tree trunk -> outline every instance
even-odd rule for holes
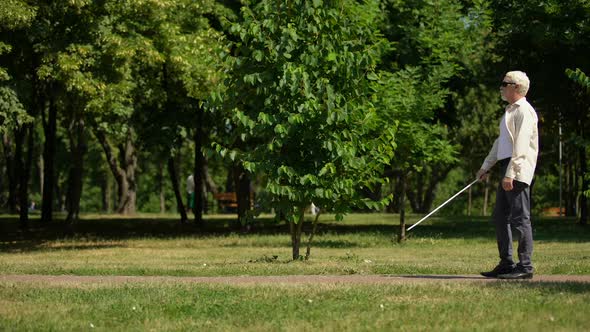
[[[565,198],[566,212],[566,216],[576,216],[577,211],[576,210],[576,189],[574,185],[574,173],[571,160],[567,159],[565,168],[566,172],[566,177],[565,175],[566,183],[566,193]]]
[[[406,193],[407,196],[413,211],[417,213],[427,213],[431,210],[435,196],[435,189],[438,184],[439,183],[446,178],[447,174],[451,171],[451,167],[429,169],[431,168],[424,167],[425,172],[417,174],[413,177],[414,181],[413,180],[412,190],[407,190]],[[409,178],[404,181],[408,182]]]
[[[402,193],[402,189],[400,179],[402,175],[398,172],[392,172],[390,178],[391,185],[391,189],[394,194],[393,196],[394,198],[390,203],[388,206],[387,211],[391,213],[399,213],[400,211],[400,200],[395,198],[399,198]]]
[[[436,179],[438,180],[433,180],[429,181],[429,184],[424,194],[424,198],[422,202],[421,211],[423,213],[428,213],[432,208],[435,196],[435,191],[437,184],[441,182],[443,180],[441,179]]]
[[[39,184],[39,188],[40,192],[41,192],[44,185],[44,166],[43,153],[38,151],[37,153],[38,157],[38,168]]]
[[[225,183],[225,192],[234,192],[235,190],[235,184],[234,177],[233,172],[234,174],[234,168],[232,164],[228,169],[228,171]]]
[[[76,119],[72,121],[69,130],[69,134],[71,154],[71,161],[68,180],[68,187],[66,203],[66,208],[68,212],[66,221],[70,223],[79,220],[80,202],[83,184],[83,161],[87,146],[86,142],[84,121],[81,119]]]
[[[21,227],[26,229],[28,226],[28,206],[29,182],[32,165],[33,154],[34,144],[34,132],[33,125],[28,125],[22,130],[25,132],[25,136],[27,140],[27,150],[22,172],[21,171],[20,194],[20,216],[19,216]]]
[[[235,186],[238,209],[237,213],[238,217],[238,221],[243,231],[248,231],[250,226],[249,223],[250,223],[247,212],[251,209],[251,201],[250,197],[251,193],[250,186],[250,178],[249,174],[243,167],[240,163],[235,163],[233,168],[234,182]]]
[[[423,201],[422,212],[425,213],[429,212],[432,208],[435,196],[436,186],[445,179],[452,168],[451,167],[447,167],[442,169],[436,168],[432,170],[432,174],[429,180],[427,188],[425,194],[424,192],[425,197]]]
[[[414,190],[407,190],[406,194],[411,208],[415,213],[419,213],[420,211],[421,202],[420,201],[421,197],[420,196],[416,194]],[[400,191],[402,187],[401,180],[402,182],[401,178],[404,175],[400,175]],[[418,187],[417,183],[414,187],[416,188]],[[405,182],[403,185],[404,189],[405,187]],[[405,179],[404,182],[408,180],[410,179]],[[400,213],[401,211],[401,206],[400,208]]]
[[[67,197],[67,190],[63,190],[62,186],[60,186],[57,180],[54,188],[55,206],[56,208],[57,206],[57,211],[64,212],[66,211]],[[59,175],[57,175],[56,179],[59,179]],[[65,187],[68,184],[64,184]]]
[[[292,244],[292,256],[293,260],[298,260],[300,256],[300,250],[301,238],[302,228],[304,221],[304,216],[305,206],[301,206],[299,209],[298,223],[296,224],[291,218],[290,222],[290,229]]]
[[[137,159],[135,147],[132,143],[131,138],[132,133],[128,133],[125,143],[119,146],[119,161],[115,156],[112,147],[108,141],[105,134],[101,130],[96,130],[95,134],[105,153],[108,165],[117,183],[118,193],[117,213],[127,215],[136,213],[136,190],[135,171],[137,167]]]
[[[582,146],[579,148],[580,168],[582,180],[582,186],[581,190],[582,192],[580,202],[580,216],[579,223],[582,225],[587,225],[588,213],[587,198],[585,193],[590,189],[590,182],[586,176],[588,171],[587,167],[586,152],[586,148]]]
[[[160,209],[160,213],[162,214],[166,212],[165,198],[164,177],[164,167],[162,161],[158,162],[158,173],[157,177],[158,183],[159,193]]]
[[[112,193],[112,187],[110,179],[108,175],[108,172],[105,172],[103,178],[102,178],[100,183],[101,189],[102,211],[106,213],[110,213],[112,210],[112,200],[113,202]]]
[[[42,209],[41,220],[45,222],[51,222],[52,220],[54,198],[53,194],[55,185],[55,166],[56,136],[56,131],[57,109],[55,102],[54,92],[53,89],[49,93],[49,104],[47,109],[42,110],[43,124],[45,140],[43,156],[44,162],[44,184],[42,192]],[[45,114],[46,110],[48,114],[46,118]]]
[[[8,197],[7,204],[10,214],[17,214],[17,205],[18,183],[20,178],[17,174],[18,167],[16,167],[17,160],[16,157],[16,149],[13,145],[13,143],[10,139],[9,135],[5,134],[3,137],[3,145],[6,164],[6,179],[8,179]]]
[[[120,179],[124,180],[120,184],[120,189],[119,202],[117,212],[122,214],[127,215],[136,213],[136,199],[137,185],[135,175],[135,171],[137,167],[137,159],[136,150],[131,140],[131,135],[129,134],[124,144],[119,147],[120,153],[121,168],[123,169],[123,177]]]
[[[20,128],[15,131],[15,176],[18,181],[17,190],[17,194],[15,197],[15,202],[18,207],[20,227],[24,229],[28,228],[28,222],[27,199],[28,181],[25,170],[25,163],[23,160],[24,147],[26,134],[26,128]]]
[[[0,209],[6,206],[7,206],[7,201],[8,201],[4,194],[7,190],[6,185],[8,184],[3,180],[8,178],[6,176],[8,173],[7,168],[5,164],[6,160],[4,158],[0,163]],[[4,149],[2,144],[2,150],[4,153]]]
[[[399,226],[397,240],[399,244],[406,239],[406,234],[405,211],[405,205],[406,183],[406,174],[401,174],[399,179],[400,183],[400,189],[401,193],[399,197],[398,196],[399,202],[399,218],[400,222]]]
[[[188,219],[185,208],[183,203],[183,199],[180,190],[179,183],[175,165],[173,157],[169,157],[168,160],[167,165],[172,185],[176,200],[177,204],[177,209],[181,216],[180,223],[185,223]]]
[[[204,157],[202,151],[202,146],[204,138],[203,127],[203,111],[199,106],[197,109],[196,123],[196,127],[194,139],[195,143],[195,148],[194,155],[195,155],[193,175],[194,179],[195,206],[194,210],[195,218],[195,223],[199,225],[203,225],[203,205],[204,171]]]
[[[204,166],[203,170],[204,176],[205,181],[204,192],[205,197],[207,197],[207,192],[212,192],[210,193],[216,194],[218,193],[218,189],[217,185],[214,181],[209,171],[208,165],[208,161],[204,158]],[[209,212],[209,205],[205,203],[203,211],[206,214],[210,213]],[[207,201],[206,198],[205,202]]]

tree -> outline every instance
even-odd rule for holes
[[[455,163],[458,149],[455,137],[451,136],[448,129],[452,122],[452,109],[450,101],[454,80],[465,74],[483,49],[480,36],[489,26],[488,14],[483,1],[477,1],[469,7],[462,6],[460,2],[452,0],[435,2],[419,1],[409,3],[393,0],[384,2],[386,17],[383,27],[386,36],[395,46],[386,56],[375,88],[380,118],[384,124],[399,121],[399,131],[397,135],[398,150],[391,169],[386,174],[395,185],[392,191],[397,195],[394,206],[400,213],[399,241],[405,237],[405,196],[407,196],[414,211],[424,213],[431,209],[437,184],[444,179]]]
[[[580,224],[585,225],[587,224],[588,215],[587,204],[587,197],[590,196],[590,174],[587,168],[587,161],[588,147],[590,144],[587,137],[584,136],[584,131],[580,131],[580,136],[576,139],[576,143],[579,147],[580,154],[579,155],[581,167],[582,181],[582,195],[580,204],[581,210]],[[585,107],[586,109],[590,109],[590,79],[583,71],[578,68],[574,70],[568,68],[565,72],[568,78],[575,82],[579,86],[582,93],[577,99],[580,100],[581,107]],[[582,119],[583,123],[588,120],[588,112],[584,112],[586,119]]]
[[[22,141],[17,144],[16,151],[12,139],[12,133],[16,133],[17,139],[22,139],[22,135],[29,127],[32,128],[33,117],[29,115],[20,101],[15,91],[11,88],[7,86],[0,86],[0,134],[2,137],[2,145],[6,162],[6,177],[8,180],[9,193],[7,202],[11,213],[16,213],[17,199],[20,178],[16,174],[22,174],[22,168],[18,168],[22,163],[21,155],[22,147]],[[27,205],[27,201],[24,202],[20,201],[20,208],[26,210]],[[26,223],[26,219],[21,221]],[[27,184],[29,180],[25,180]]]
[[[531,88],[527,96],[538,111],[540,131],[540,141],[545,142],[540,151],[540,166],[536,173],[540,175],[546,173],[552,174],[556,168],[558,153],[557,131],[560,124],[563,129],[563,140],[565,144],[565,167],[572,172],[572,181],[566,181],[567,197],[572,197],[574,201],[580,191],[576,184],[581,182],[583,176],[580,170],[586,168],[586,150],[583,144],[577,144],[578,138],[584,136],[585,122],[579,117],[581,113],[579,99],[575,96],[578,92],[574,84],[564,73],[567,68],[579,68],[586,73],[590,68],[590,60],[586,55],[590,46],[590,3],[583,1],[559,1],[553,0],[544,2],[503,0],[492,2],[494,31],[497,37],[497,47],[494,51],[502,58],[498,65],[507,68],[524,70],[531,79]],[[577,211],[567,208],[567,214],[573,215]],[[579,208],[587,209],[586,203]]]
[[[2,136],[3,148],[6,159],[6,168],[9,181],[9,191],[8,204],[11,212],[15,212],[18,203],[20,210],[20,223],[25,229],[28,225],[28,188],[34,143],[34,133],[33,118],[37,111],[34,102],[22,104],[22,97],[28,95],[33,89],[23,91],[19,78],[23,76],[20,71],[10,71],[25,61],[6,61],[14,52],[19,53],[18,46],[15,52],[15,45],[29,44],[25,41],[20,41],[17,36],[22,36],[21,31],[30,27],[36,13],[36,8],[22,1],[10,0],[3,3],[3,10],[0,16],[0,29],[3,41],[0,41],[0,55],[4,58],[0,70],[0,121],[0,132]],[[14,73],[21,74],[20,77],[15,77]],[[27,73],[29,68],[24,68]]]
[[[458,93],[453,96],[453,100],[454,106],[457,110],[457,120],[456,139],[460,145],[460,166],[465,169],[467,174],[474,174],[480,168],[484,158],[488,153],[498,135],[498,119],[502,118],[499,113],[502,109],[499,100],[499,94],[497,90],[475,80],[468,80],[468,83]],[[489,206],[490,190],[495,190],[495,183],[490,185],[489,177],[483,184],[483,190],[482,215],[488,215],[487,207]],[[468,215],[472,210],[472,203],[473,199],[472,190],[470,186],[469,191]],[[482,81],[485,73],[480,71],[476,74]],[[473,141],[477,141],[476,145]]]
[[[380,203],[364,199],[358,193],[360,188],[374,186],[384,166],[393,156],[395,127],[379,128],[375,109],[369,101],[369,79],[387,43],[380,37],[375,25],[379,17],[378,2],[372,1],[360,4],[355,1],[278,1],[261,0],[243,8],[244,23],[233,25],[232,31],[237,40],[230,75],[222,94],[213,96],[214,101],[222,101],[231,125],[242,140],[255,139],[259,142],[252,150],[231,149],[218,144],[218,151],[234,160],[241,160],[245,170],[267,174],[266,188],[268,196],[264,204],[284,214],[290,225],[293,258],[298,260],[305,209],[312,202],[326,210],[335,212],[339,220],[352,206],[362,204],[376,209]]]
[[[3,4],[3,10],[0,14],[0,31],[5,32],[20,29],[29,26],[35,16],[36,8],[29,5],[25,2],[20,0],[6,0]],[[0,55],[4,53],[8,53],[12,51],[12,46],[0,40]],[[10,76],[6,70],[6,68],[0,67],[0,81],[4,81],[10,79]]]
[[[196,118],[198,100],[204,98],[215,81],[219,33],[210,28],[208,18],[222,9],[213,1],[170,1],[139,3],[128,1],[110,1],[90,6],[88,15],[93,18],[87,27],[93,37],[81,43],[70,46],[60,57],[60,70],[69,90],[74,92],[86,119],[104,150],[107,162],[117,183],[118,191],[117,212],[126,214],[135,212],[137,183],[138,147],[147,148],[169,160],[168,166],[178,201],[179,210],[184,211],[180,198],[177,179],[174,169],[173,154],[180,141],[187,138],[186,129],[190,129],[195,123],[186,119]]]
[[[388,175],[392,181],[394,176],[398,178],[399,189],[396,191],[400,215],[400,226],[398,236],[399,242],[405,238],[405,198],[407,191],[406,186],[410,172],[416,172],[418,177],[424,164],[436,166],[451,163],[455,160],[455,147],[445,138],[446,134],[443,126],[427,123],[434,115],[433,111],[443,105],[447,92],[442,86],[448,74],[435,69],[427,76],[421,76],[419,68],[408,67],[395,73],[381,72],[381,76],[374,84],[376,102],[381,126],[387,126],[393,123],[397,123],[399,128],[396,137],[397,148],[395,157],[391,164],[391,170]]]

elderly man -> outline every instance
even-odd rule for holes
[[[533,275],[533,267],[531,259],[533,248],[533,242],[530,212],[530,186],[532,182],[539,150],[537,125],[538,119],[534,109],[525,98],[529,88],[530,82],[526,74],[520,71],[511,71],[506,74],[499,89],[503,100],[509,103],[499,125],[500,133],[491,150],[477,174],[478,179],[485,180],[490,169],[497,162],[500,166],[501,180],[497,190],[496,203],[493,214],[493,220],[495,224],[497,244],[499,252],[500,262],[492,271],[480,273],[485,277],[505,279],[531,279]],[[514,264],[512,246],[512,225],[519,232],[518,247],[518,264]]]

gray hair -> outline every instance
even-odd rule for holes
[[[505,76],[509,78],[511,80],[518,85],[517,90],[518,93],[524,96],[526,96],[530,86],[530,81],[528,77],[525,72],[519,71],[509,71],[511,72],[507,72]]]

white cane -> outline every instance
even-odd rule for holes
[[[409,231],[416,226],[433,214],[452,200],[466,190],[474,184],[480,180],[476,179],[468,185],[446,201],[434,210],[417,222],[407,229],[407,231]]]

